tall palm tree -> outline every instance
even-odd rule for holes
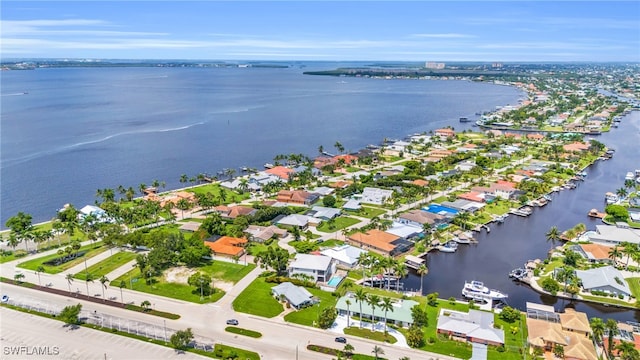
[[[345,302],[345,303],[347,307],[347,328],[349,328],[350,312],[350,305],[352,304],[350,300],[347,299]]]
[[[358,288],[354,294],[356,301],[358,301],[360,308],[360,322],[359,327],[362,328],[362,319],[363,315],[362,310],[362,306],[363,302],[367,300],[367,294],[364,290],[363,288]]]
[[[640,359],[640,354],[636,348],[633,342],[622,341],[616,345],[615,348],[617,351],[617,356],[622,360],[635,360]]]
[[[374,331],[375,321],[375,313],[376,307],[378,307],[380,303],[380,296],[379,296],[375,294],[370,294],[367,298],[367,303],[371,306],[372,310],[372,316],[371,314],[372,324],[372,331]]]
[[[121,301],[124,306],[123,296],[123,292],[122,290],[125,286],[126,288],[126,282],[123,280],[121,280],[118,286],[119,286],[121,294]]]
[[[385,320],[384,325],[385,325],[384,330],[385,334],[387,331],[387,313],[390,309],[393,313],[393,302],[391,298],[385,297],[379,305],[380,309],[385,311],[384,312],[384,316]]]
[[[626,255],[627,259],[626,260],[625,268],[628,269],[629,261],[639,250],[638,251],[638,246],[629,242],[624,242],[621,244],[623,248],[622,253]]]
[[[420,265],[417,271],[417,272],[420,276],[420,296],[422,296],[423,292],[423,276],[427,274],[428,272],[428,268],[426,267],[427,266],[423,264],[421,265]]]
[[[608,258],[612,260],[615,264],[617,260],[622,254],[622,252],[618,246],[615,246],[611,248],[608,253]]]
[[[41,272],[45,272],[45,270],[44,266],[40,265],[40,267],[39,265],[35,271],[35,273],[38,277],[39,284],[41,287],[41,283],[40,274]]]
[[[111,282],[110,281],[104,274],[99,280],[102,285],[102,293],[103,301],[106,301],[104,292],[107,287],[107,283]]]
[[[73,274],[69,273],[65,275],[65,277],[68,283],[69,289],[70,295],[71,293],[71,284],[74,280],[74,278]]]
[[[626,189],[627,188],[622,187],[616,190],[616,195],[618,195],[621,199],[625,197],[628,193]]]
[[[548,242],[551,242],[551,249],[553,249],[553,244],[558,240],[560,240],[560,233],[556,225],[550,228],[550,229],[545,235]]]
[[[95,278],[92,273],[87,273],[85,279],[87,294],[87,296],[90,296],[89,293],[88,283],[91,282],[93,283]]]
[[[376,360],[378,360],[378,355],[384,355],[384,353],[383,349],[376,345],[373,350],[372,353],[373,353]]]
[[[400,292],[400,279],[406,277],[408,274],[408,272],[406,264],[400,261],[398,262],[397,262],[394,268],[394,272],[396,277],[396,290]]]
[[[592,318],[590,321],[590,326],[592,330],[593,334],[594,341],[599,344],[602,342],[602,337],[604,333],[605,329],[605,325],[602,319],[600,318]]]
[[[609,358],[613,358],[613,349],[614,345],[613,343],[614,337],[617,333],[618,329],[617,322],[613,319],[607,319],[606,323],[605,324],[605,328],[608,334],[608,338],[607,351],[609,355]]]
[[[369,265],[370,259],[369,254],[366,252],[361,252],[357,259],[358,264],[362,269],[362,274],[363,280],[365,277],[365,270],[368,265]]]

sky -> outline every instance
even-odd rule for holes
[[[607,61],[640,62],[640,1],[446,1],[351,1],[120,1],[19,1],[3,0],[0,9],[0,49],[2,59],[21,58],[140,59],[363,61],[524,61],[543,62],[566,61],[591,62]]]

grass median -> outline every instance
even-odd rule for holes
[[[37,258],[18,264],[18,267],[21,268],[36,271],[39,266],[43,266],[45,270],[44,272],[50,274],[56,274],[62,272],[82,263],[85,259],[89,259],[109,249],[100,242],[96,242],[96,243],[83,246],[77,251],[80,253],[84,252],[83,255],[59,265],[47,265],[46,263],[61,257],[62,256],[57,253]]]
[[[122,251],[110,256],[110,257],[90,266],[84,271],[78,273],[73,276],[77,279],[84,280],[86,279],[86,274],[88,273],[93,275],[94,279],[98,279],[103,276],[108,274],[121,267],[127,263],[135,259],[137,255],[136,253],[127,251]]]

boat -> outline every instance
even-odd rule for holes
[[[610,192],[607,192],[605,195],[605,200],[606,204],[614,204],[618,202],[619,201],[619,197],[615,194]]]
[[[635,177],[633,172],[627,172],[626,177],[625,175],[625,180],[633,180]]]
[[[451,240],[452,241],[448,241],[446,244],[438,246],[437,249],[442,252],[452,253],[456,251],[458,246],[458,245],[455,241]]]
[[[269,169],[273,168],[274,166],[273,164],[269,163],[265,163],[264,166],[264,168]]]
[[[464,123],[465,122],[470,122],[471,120],[467,117],[461,117],[460,116],[459,121]]]
[[[495,218],[495,221],[499,223],[503,223],[505,220],[507,216],[508,218],[508,214],[502,214],[504,215],[500,215]]]
[[[459,244],[470,244],[471,242],[472,241],[468,238],[464,237],[456,237],[452,240]]]
[[[489,302],[498,301],[506,299],[508,295],[494,289],[490,289],[483,284],[483,282],[474,280],[470,282],[466,282],[462,290],[462,295],[467,298],[479,301],[485,301]]]
[[[525,278],[523,277],[527,276],[527,270],[523,268],[516,268],[509,273],[509,277],[511,278],[518,279]]]

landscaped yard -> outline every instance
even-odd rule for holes
[[[366,327],[361,328],[352,326],[344,329],[344,333],[348,335],[358,336],[359,337],[388,343],[393,344],[397,342],[397,339],[391,335],[387,334],[386,336],[383,332],[377,331],[372,331]]]
[[[233,307],[235,311],[271,318],[276,316],[284,310],[282,306],[271,294],[271,288],[278,284],[265,282],[264,277],[258,277],[243,291],[238,296],[233,302]]]
[[[307,326],[312,326],[316,323],[320,313],[326,308],[334,308],[337,302],[337,297],[335,297],[329,292],[313,288],[307,288],[308,291],[320,300],[318,304],[299,310],[291,312],[284,317],[285,321]]]
[[[380,208],[376,208],[368,206],[362,206],[361,210],[355,211],[344,211],[347,213],[352,215],[361,217],[368,218],[378,217],[386,213],[386,210]]]
[[[18,267],[35,271],[39,266],[43,266],[45,270],[45,273],[56,274],[64,271],[72,267],[81,263],[85,260],[97,255],[109,249],[100,242],[97,242],[92,244],[86,245],[80,248],[77,252],[85,252],[84,255],[57,266],[45,265],[44,263],[61,257],[60,255],[54,254],[34,259],[18,264]]]
[[[94,279],[98,279],[104,275],[106,275],[115,270],[119,268],[125,264],[135,259],[137,255],[136,253],[127,251],[120,251],[110,257],[88,267],[87,271],[83,271],[74,275],[75,279],[85,280],[87,272],[93,275]]]
[[[199,271],[209,274],[215,280],[213,281],[219,280],[236,283],[243,278],[257,266],[253,263],[249,263],[245,266],[243,262],[236,263],[232,263],[224,261],[213,261],[206,265],[199,267]]]
[[[527,338],[526,315],[522,314],[520,320],[516,321],[512,323],[508,323],[501,319],[496,315],[494,319],[496,326],[501,328],[504,332],[505,342],[505,352],[499,352],[495,346],[489,346],[488,353],[488,359],[493,359],[497,360],[508,359],[519,360],[524,358],[520,351],[527,348]]]
[[[356,224],[360,222],[360,220],[350,217],[342,216],[334,219],[333,225],[330,221],[323,221],[317,228],[317,230],[323,232],[327,233],[334,232],[338,231],[352,225]]]
[[[184,282],[169,282],[162,276],[154,277],[152,282],[148,284],[142,276],[138,267],[137,267],[118,278],[110,280],[112,284],[118,284],[123,280],[126,284],[126,288],[138,291],[166,297],[192,302],[197,303],[208,303],[217,301],[226,293],[218,288],[215,293],[204,297],[202,301],[200,299],[200,294],[195,287],[189,285]]]
[[[632,278],[628,278],[624,279],[626,280],[628,284],[632,294],[636,299],[640,299],[640,277],[633,277]]]

